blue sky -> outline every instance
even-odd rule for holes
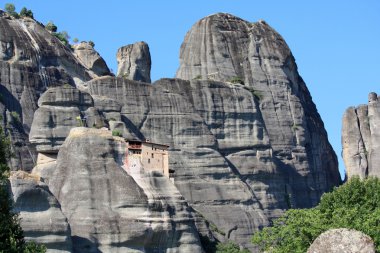
[[[36,19],[43,23],[53,20],[60,31],[66,30],[72,38],[82,40],[91,40],[95,42],[95,47],[113,70],[117,71],[116,54],[118,47],[138,41],[145,41],[149,44],[152,58],[152,81],[164,77],[174,77],[178,65],[179,49],[186,33],[196,21],[205,16],[219,12],[227,12],[252,22],[263,19],[279,32],[284,38],[293,52],[301,75],[306,83],[321,115],[333,146],[339,159],[341,173],[345,170],[341,156],[341,119],[346,107],[367,103],[367,96],[370,91],[380,92],[380,0],[323,0],[315,1],[295,0],[291,1],[251,0],[193,0],[189,1],[171,0],[162,1],[154,0],[142,0],[138,1],[120,0],[96,1],[92,0],[39,1],[17,0],[14,1],[2,1],[3,5],[8,2],[14,3],[18,11],[24,6],[32,10]]]

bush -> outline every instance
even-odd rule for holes
[[[374,240],[377,252],[380,252],[380,180],[377,178],[369,178],[364,180],[354,177],[345,184],[335,189],[331,193],[327,193],[322,196],[320,204],[317,207],[309,209],[289,210],[280,218],[274,221],[273,226],[265,228],[261,231],[253,235],[252,242],[260,247],[262,251],[266,250],[272,252],[306,252],[311,243],[322,233],[333,228],[346,228],[358,230],[368,235]]]
[[[231,83],[236,84],[240,84],[244,85],[244,80],[243,82],[242,78],[236,76],[234,77],[230,80]]]
[[[216,246],[216,253],[248,253],[250,252],[246,249],[240,250],[240,248],[237,244],[230,242],[226,243],[218,243]]]
[[[51,21],[50,21],[45,25],[45,29],[47,29],[49,31],[53,33],[56,33],[57,31],[57,26]]]
[[[5,4],[5,9],[8,14],[16,18],[20,17],[19,16],[15,10],[16,9],[14,4],[10,3],[6,3],[8,4]]]
[[[113,130],[112,132],[112,136],[115,136],[122,137],[122,132],[119,130]]]
[[[94,48],[95,47],[95,43],[92,41],[90,41],[88,42],[90,46]]]
[[[70,45],[69,44],[69,41],[70,37],[66,31],[63,31],[58,33],[54,32],[53,35],[56,37],[66,46]]]
[[[20,12],[20,16],[23,17],[28,17],[33,19],[34,18],[33,13],[30,9],[29,11],[26,7],[23,7]]]

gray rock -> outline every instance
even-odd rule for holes
[[[74,53],[78,58],[83,65],[92,71],[98,76],[109,75],[110,71],[106,63],[102,57],[99,54],[91,45],[89,42],[82,41],[79,44],[73,45]]]
[[[38,176],[29,175],[20,171],[13,174],[10,178],[12,192],[14,203],[14,209],[20,216],[20,224],[23,230],[26,241],[32,240],[38,243],[44,244],[47,248],[47,253],[55,253],[72,252],[72,243],[70,233],[70,227],[66,218],[61,211],[61,207],[56,198],[50,192],[47,185],[39,180]]]
[[[376,253],[375,248],[373,240],[370,237],[359,231],[342,228],[340,229],[332,229],[325,232],[320,235],[312,244],[308,249],[307,253],[340,253],[344,252],[351,253]]]
[[[59,106],[63,107],[67,106],[71,107],[76,106],[82,108],[86,108],[94,106],[93,98],[87,93],[81,91],[73,87],[68,87],[62,86],[64,87],[57,87],[51,88],[44,92],[38,101],[38,107],[45,106]]]
[[[373,92],[369,94],[369,101],[368,105],[361,105],[356,108],[355,107],[351,107],[346,110],[343,117],[342,125],[342,144],[343,150],[342,154],[346,169],[347,177],[358,176],[362,178],[365,178],[369,176],[375,176],[380,177],[380,171],[377,166],[380,161],[379,154],[380,156],[380,137],[379,133],[380,111],[380,104],[377,97],[377,94]]]
[[[144,42],[137,42],[137,43],[124,46],[119,49],[117,53],[118,68],[117,75],[119,77],[123,77],[132,80],[140,81],[150,83],[151,81],[150,77],[151,63],[150,53],[148,45]]]
[[[13,150],[17,155],[10,164],[12,170],[22,169],[25,170],[31,170],[34,166],[36,155],[33,147],[28,141],[28,136],[33,119],[33,114],[38,107],[37,102],[40,95],[49,87],[66,84],[73,86],[77,85],[79,86],[97,75],[85,67],[75,56],[71,50],[65,46],[39,23],[29,18],[12,19],[6,14],[0,16],[0,67],[1,71],[0,80],[0,114],[5,115],[6,110],[18,113],[20,120],[19,126],[10,125],[9,131],[12,135]],[[5,127],[6,119],[0,122],[1,126]]]
[[[75,128],[70,133],[58,155],[57,165],[54,171],[47,180],[50,189],[61,205],[62,210],[70,225],[73,245],[73,252],[142,252],[153,252],[154,250],[180,252],[202,252],[192,216],[192,214],[183,198],[167,178],[157,175],[134,175],[135,179],[123,169],[125,158],[126,144],[122,138],[112,136],[110,131],[90,128]]]
[[[103,96],[117,100],[122,104],[121,117],[127,127],[142,139],[149,139],[156,142],[170,145],[170,168],[175,170],[175,184],[194,209],[219,229],[213,234],[233,240],[247,247],[252,247],[248,243],[253,231],[268,224],[268,220],[279,216],[283,209],[291,207],[309,207],[317,203],[321,194],[340,180],[333,175],[322,166],[325,161],[316,160],[309,162],[314,155],[326,155],[324,148],[329,148],[326,136],[319,128],[322,123],[316,112],[301,103],[296,95],[290,95],[295,104],[292,108],[300,113],[294,114],[295,120],[304,117],[304,109],[312,119],[303,119],[305,125],[294,127],[289,123],[278,123],[282,132],[289,134],[287,143],[283,137],[284,143],[275,145],[271,141],[260,102],[252,91],[244,86],[212,81],[186,81],[178,79],[162,79],[152,85],[113,77],[101,77],[87,83],[91,96]],[[312,177],[319,174],[324,176],[317,180]]]

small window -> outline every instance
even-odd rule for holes
[[[152,150],[154,150],[153,147],[152,145]]]
[[[150,159],[148,159],[148,163],[150,163]]]
[[[152,158],[154,158],[154,154],[152,152],[151,157]]]

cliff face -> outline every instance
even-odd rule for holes
[[[29,18],[15,19],[0,11],[0,90],[1,94],[0,105],[0,114],[2,115],[1,126],[7,127],[7,131],[10,135],[12,140],[15,156],[12,160],[11,166],[13,170],[19,169],[28,170],[32,170],[36,154],[33,147],[28,142],[28,136],[33,119],[34,111],[38,108],[37,101],[39,97],[48,87],[66,84],[81,86],[85,82],[99,75],[83,66],[70,49],[62,44],[58,39],[51,34],[39,23]]]
[[[305,84],[299,75],[293,56],[281,36],[263,21],[252,24],[228,14],[215,14],[198,21],[188,33],[181,48],[180,63],[176,79],[161,79],[153,84],[145,83],[150,81],[150,59],[148,47],[133,45],[119,50],[119,77],[96,75],[90,67],[92,59],[74,54],[36,22],[28,19],[14,20],[4,15],[1,19],[0,41],[13,39],[9,46],[3,46],[3,65],[17,72],[8,73],[8,79],[1,75],[1,88],[7,98],[0,105],[5,114],[10,133],[19,127],[23,137],[19,142],[26,152],[31,147],[38,151],[33,174],[41,178],[47,191],[57,203],[53,211],[59,213],[59,226],[64,232],[67,251],[77,252],[96,251],[111,252],[121,248],[127,252],[141,251],[152,252],[157,248],[163,251],[186,252],[201,252],[198,233],[222,240],[232,240],[253,250],[249,242],[253,232],[269,223],[271,219],[282,214],[283,209],[311,207],[317,203],[322,193],[340,183],[336,157],[328,141],[322,122]],[[174,185],[166,178],[154,173],[135,173],[124,166],[125,141],[112,137],[109,131],[94,129],[104,127],[117,130],[127,139],[149,139],[155,142],[170,145],[169,159]],[[32,75],[19,71],[30,64],[35,82],[27,82],[19,76]],[[16,56],[30,51],[30,59],[23,62]],[[38,218],[25,211],[24,218],[39,223]],[[87,128],[74,128],[83,123],[77,116],[86,117]],[[27,103],[23,103],[23,96],[17,93],[18,88],[22,93],[29,91]],[[13,112],[13,105],[20,109],[20,123]],[[49,76],[47,69],[53,69],[59,76]],[[46,74],[53,82],[44,84]],[[17,181],[13,189],[19,191]],[[72,85],[60,87],[63,82]],[[14,35],[2,37],[13,31]],[[32,147],[26,139],[28,134]]]
[[[377,165],[380,161],[379,159],[380,149],[379,123],[380,119],[380,103],[377,94],[373,92],[369,94],[368,101],[368,105],[361,105],[356,108],[355,107],[351,107],[346,110],[343,117],[342,128],[342,140],[343,152],[342,154],[346,169],[347,177],[358,176],[361,178],[365,178],[369,176],[375,176],[380,177],[380,171]]]

